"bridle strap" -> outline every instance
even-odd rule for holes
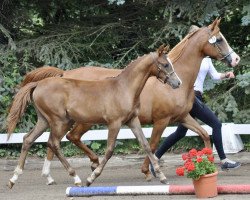
[[[157,76],[157,79],[161,81],[159,78],[160,74],[162,71],[161,65],[162,67],[163,65],[166,69],[166,66],[162,63],[156,60],[154,55],[152,54],[154,53],[150,53],[153,59],[153,60],[155,63],[157,67],[158,72],[156,78]],[[168,78],[174,73],[176,72],[173,70],[170,72],[165,73],[167,74],[163,73],[167,76],[166,77],[164,80],[164,83],[166,83]],[[173,65],[172,64],[166,54],[164,54],[165,58],[169,63],[169,64]],[[174,69],[173,67],[172,65],[172,69]],[[166,65],[168,65],[167,63]]]
[[[210,43],[210,44],[215,46],[217,50],[222,57],[220,60],[220,61],[224,60],[234,52],[233,50],[229,51],[225,56],[221,51],[221,50],[218,45],[217,39],[216,37],[216,41],[214,43]],[[211,36],[211,32],[209,29],[208,33],[210,38],[213,36]]]

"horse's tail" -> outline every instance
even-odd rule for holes
[[[11,135],[11,134],[14,130],[18,121],[24,113],[28,103],[31,101],[31,95],[33,91],[36,87],[39,82],[32,82],[30,83],[29,83],[20,89],[15,96],[11,106],[9,112],[7,119],[7,131],[8,135],[7,139],[8,141]]]
[[[49,66],[44,66],[46,67],[41,67],[31,71],[32,72],[27,73],[24,79],[20,85],[18,86],[21,87],[22,87],[31,82],[35,82],[39,81],[48,77],[52,77],[63,76],[63,73],[64,71],[58,68]]]

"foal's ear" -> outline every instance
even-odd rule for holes
[[[170,45],[168,45],[164,47],[163,53],[165,53],[165,54],[169,52],[170,48]]]
[[[157,52],[159,56],[163,54],[164,52],[165,46],[164,48],[165,45],[164,44],[160,46],[157,50]]]

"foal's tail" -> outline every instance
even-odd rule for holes
[[[20,85],[18,86],[21,87],[22,87],[31,82],[35,82],[39,81],[48,77],[52,77],[63,76],[63,73],[64,71],[58,68],[49,66],[44,66],[46,67],[41,67],[31,71],[32,72],[27,73],[24,79]]]
[[[37,84],[40,82],[33,82],[29,83],[20,89],[15,96],[10,109],[9,112],[7,119],[7,131],[8,135],[7,139],[8,141],[10,137],[12,132],[13,132],[19,119],[21,118],[24,113],[28,103],[31,101],[31,95],[33,91],[37,86]]]

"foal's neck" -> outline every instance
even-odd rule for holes
[[[123,89],[124,93],[125,92],[124,90],[128,91],[132,96],[129,96],[134,98],[135,97],[139,98],[139,96],[142,90],[145,85],[147,80],[150,76],[151,74],[151,70],[150,68],[152,67],[153,61],[152,57],[149,55],[145,55],[142,57],[140,57],[133,61],[124,69],[120,75],[116,77],[119,85],[124,88]]]

